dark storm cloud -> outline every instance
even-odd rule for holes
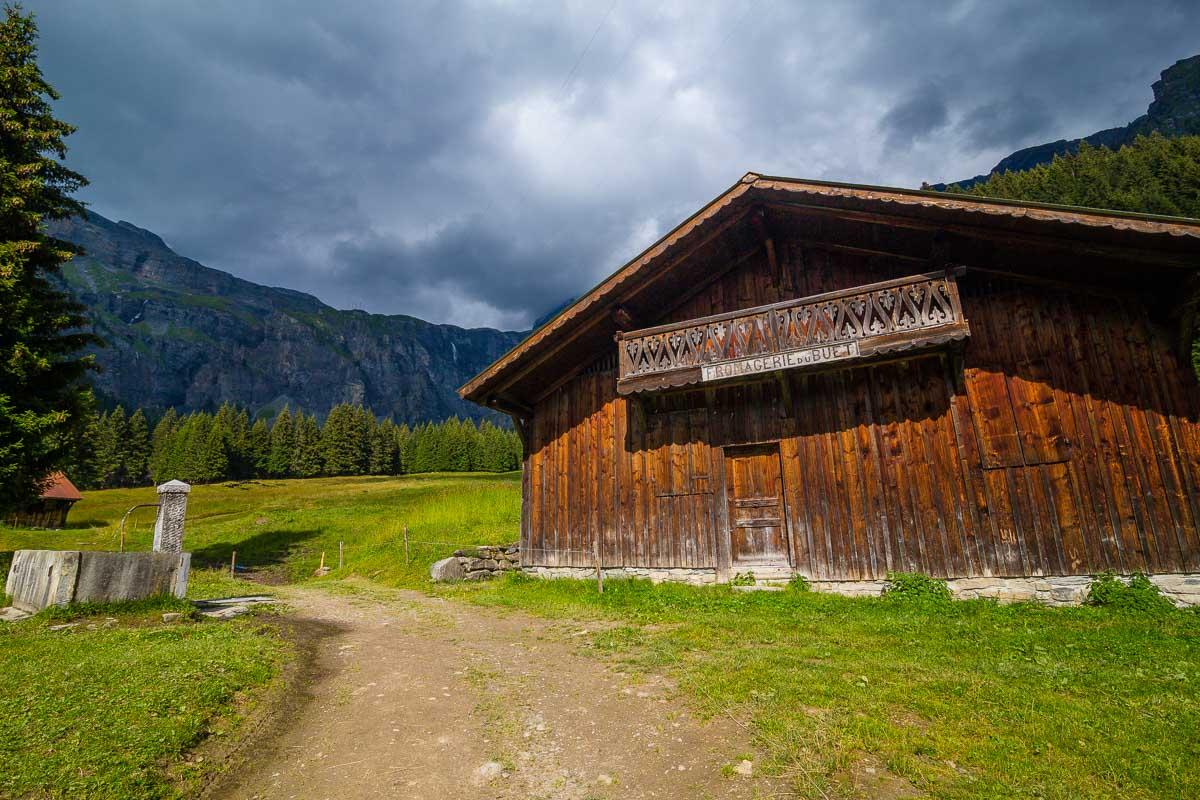
[[[1053,116],[1040,99],[1023,94],[1017,94],[1011,97],[974,108],[967,112],[960,123],[961,129],[966,138],[965,144],[978,150],[1017,145],[1066,137],[1055,136],[1052,127]]]
[[[976,175],[1015,148],[1122,124],[1143,112],[1159,70],[1195,51],[1200,8],[1188,3],[1011,2],[901,3],[575,3],[563,5],[431,2],[286,3],[47,0],[29,3],[42,25],[43,70],[64,96],[58,112],[81,128],[71,141],[71,163],[93,181],[84,196],[98,212],[154,230],[183,254],[250,279],[309,292],[336,306],[410,314],[437,321],[518,327],[563,298],[578,294],[751,169],[770,173],[902,185]]]
[[[881,118],[880,125],[885,137],[885,143],[889,149],[906,149],[912,145],[914,141],[938,130],[947,124],[949,115],[943,92],[937,87],[931,84],[920,87],[901,102],[892,108]]]

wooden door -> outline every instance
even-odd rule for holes
[[[725,461],[731,561],[735,571],[741,566],[769,564],[776,565],[787,565],[789,561],[784,518],[784,506],[779,449],[777,444],[731,448],[726,451]]]

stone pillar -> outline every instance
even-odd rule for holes
[[[155,525],[153,544],[153,550],[178,553],[182,551],[183,532],[190,485],[179,480],[173,480],[157,487],[160,505]]]

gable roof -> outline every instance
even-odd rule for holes
[[[882,217],[895,221],[920,220],[929,224],[966,233],[987,230],[1011,236],[1050,237],[1084,251],[1117,253],[1131,261],[1150,260],[1156,266],[1195,270],[1200,264],[1200,220],[985,198],[939,192],[748,174],[562,311],[459,389],[462,398],[504,410],[521,409],[517,398],[503,396],[506,389],[523,372],[555,353],[556,344],[593,326],[668,263],[688,257],[689,247],[719,233],[755,204],[783,202],[803,213],[835,209],[838,213]]]
[[[82,495],[62,471],[56,471],[49,475],[40,495],[41,499],[52,499],[77,501],[82,499]]]

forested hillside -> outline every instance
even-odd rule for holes
[[[1050,162],[1057,156],[1075,154],[1086,146],[1116,149],[1131,143],[1138,137],[1157,133],[1170,137],[1200,134],[1200,54],[1179,61],[1162,71],[1159,80],[1152,84],[1153,101],[1149,104],[1146,113],[1126,125],[1103,130],[1081,138],[1069,140],[1064,139],[1021,149],[1007,156],[994,166],[988,175],[980,175],[955,183],[960,188],[970,189],[998,174],[1023,171]],[[944,191],[948,184],[940,183],[928,188]]]
[[[521,444],[515,433],[490,423],[454,418],[438,423],[423,423],[413,427],[378,418],[362,407],[344,403],[334,407],[322,423],[313,415],[284,409],[272,419],[252,417],[246,410],[225,403],[216,413],[196,412],[181,416],[169,409],[152,428],[143,409],[128,415],[122,407],[92,416],[89,433],[68,473],[81,488],[107,488],[139,486],[178,478],[194,484],[234,480],[356,475],[394,475],[419,472],[510,471],[521,466]]]
[[[1115,150],[1083,144],[1076,155],[1057,156],[1049,163],[1026,170],[998,173],[968,188],[950,187],[948,191],[987,197],[1061,204],[1093,208],[1200,218],[1200,135],[1169,139],[1156,133],[1137,138],[1130,144]]]
[[[1052,203],[1093,208],[1200,218],[1200,135],[1169,139],[1156,133],[1138,137],[1130,144],[1115,150],[1083,144],[1077,154],[1057,156],[1049,163],[1026,170],[996,174],[968,188],[950,187],[947,191],[995,198]],[[1192,366],[1200,377],[1200,331],[1197,331],[1192,350]]]

